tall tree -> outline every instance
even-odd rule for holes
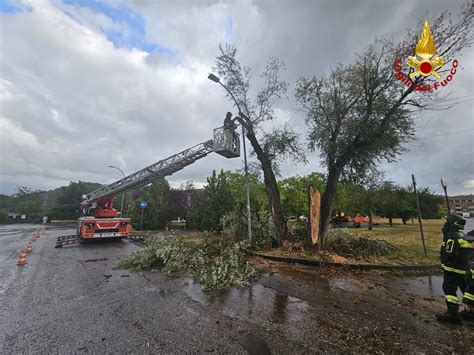
[[[415,198],[414,200],[413,190],[411,186],[405,187],[398,186],[395,190],[397,200],[399,201],[399,204],[396,216],[402,219],[402,224],[403,222],[404,226],[409,219],[413,219],[416,215],[417,211],[416,212]]]
[[[144,200],[147,202],[147,206],[143,212],[143,229],[154,230],[164,228],[166,225],[168,217],[169,185],[165,178],[160,178],[155,181],[152,184],[145,192],[137,196],[132,206],[131,213],[132,222],[135,228],[140,227],[141,213],[140,202]]]
[[[443,212],[442,206],[443,200],[443,196],[436,195],[429,190],[429,188],[425,188],[419,187],[418,192],[421,212],[424,219],[429,219],[438,218],[442,217],[441,213]]]
[[[96,189],[102,185],[79,181],[77,182],[70,182],[68,186],[63,186],[56,190],[55,193],[54,203],[50,213],[51,219],[75,219],[81,216],[80,204],[82,200],[82,196]]]
[[[238,208],[241,213],[245,212],[246,208],[245,177],[243,174],[234,172],[226,171],[225,174],[227,179],[234,204],[235,204],[234,209]],[[256,213],[264,209],[268,210],[268,201],[267,199],[264,185],[257,175],[253,173],[249,173],[248,177],[249,179],[250,201],[252,212]]]
[[[305,176],[293,176],[279,181],[279,185],[283,207],[287,215],[296,215],[294,216],[304,215],[309,216],[308,186],[312,185],[320,191],[323,191],[325,182],[323,173],[312,173]]]
[[[278,159],[291,156],[297,159],[302,159],[303,155],[298,143],[296,134],[287,126],[281,129],[275,129],[269,133],[263,132],[262,123],[276,118],[272,108],[275,101],[287,92],[287,83],[280,79],[280,73],[285,67],[283,62],[276,58],[271,58],[267,63],[266,67],[261,76],[264,86],[258,93],[253,101],[250,97],[251,82],[250,84],[251,70],[247,67],[242,67],[236,57],[237,49],[230,45],[220,47],[221,54],[216,58],[216,71],[224,84],[231,94],[227,93],[228,97],[234,100],[239,112],[238,121],[244,128],[246,132],[246,136],[250,142],[262,169],[268,202],[275,226],[276,244],[280,244],[287,234],[287,227],[281,203],[279,190],[275,174],[275,169]]]
[[[369,218],[368,229],[373,230],[373,219],[375,211],[378,207],[381,195],[381,191],[384,184],[383,173],[375,169],[370,169],[359,179],[358,184],[354,184],[352,196],[354,203],[359,212],[365,213]]]
[[[366,170],[383,160],[392,161],[403,151],[403,144],[413,139],[415,130],[414,114],[424,109],[449,107],[450,101],[433,92],[428,94],[414,94],[416,87],[433,82],[432,76],[428,77],[419,75],[411,79],[407,75],[409,87],[397,80],[393,67],[396,59],[413,55],[420,30],[409,31],[404,41],[397,44],[377,41],[351,64],[338,66],[325,76],[298,79],[295,97],[307,115],[308,135],[311,148],[319,150],[323,163],[327,168],[327,181],[321,204],[320,241],[323,246],[333,209],[338,181],[344,175],[363,174]],[[455,54],[472,43],[472,30],[473,8],[472,3],[468,3],[455,23],[451,23],[448,14],[441,15],[434,23],[438,55],[444,56],[446,64],[442,72],[450,69],[449,63],[453,60]]]
[[[378,212],[389,220],[389,226],[393,228],[393,219],[397,214],[403,202],[399,200],[397,192],[398,187],[389,181],[385,181],[380,189],[379,194]]]
[[[233,198],[226,174],[222,169],[218,176],[214,170],[211,176],[207,178],[207,184],[204,189],[204,195],[193,207],[189,215],[191,225],[201,230],[211,231],[219,233],[223,231],[222,217],[233,209],[235,204]]]

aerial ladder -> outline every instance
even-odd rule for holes
[[[131,220],[122,216],[114,207],[114,200],[116,195],[145,187],[159,178],[171,175],[176,172],[214,152],[228,158],[240,157],[240,141],[234,122],[226,119],[224,126],[214,129],[213,138],[157,162],[117,181],[84,195],[81,205],[81,216],[78,220],[77,230],[75,235],[59,237],[57,242],[56,247],[94,239],[113,238],[127,238],[130,234]]]

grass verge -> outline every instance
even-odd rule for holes
[[[427,257],[424,253],[418,222],[413,223],[409,222],[405,225],[399,220],[393,220],[393,227],[389,227],[388,220],[382,219],[378,225],[374,226],[371,232],[364,226],[359,229],[344,229],[343,234],[352,240],[336,243],[329,249],[332,251],[319,252],[314,248],[308,247],[303,243],[286,243],[284,247],[266,252],[266,254],[296,257],[310,258],[341,263],[350,263],[355,264],[364,263],[402,265],[426,265],[439,263],[439,250],[442,240],[442,234],[441,230],[444,220],[424,220],[423,225]],[[364,253],[362,248],[367,248],[368,252]],[[377,243],[369,243],[372,241]]]

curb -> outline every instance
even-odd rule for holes
[[[268,260],[314,266],[321,266],[342,267],[359,270],[388,270],[411,271],[427,271],[440,270],[440,266],[438,264],[422,265],[391,265],[383,264],[379,265],[375,264],[345,264],[341,263],[317,260],[313,259],[299,258],[271,255],[264,254],[260,253],[252,252],[252,255],[258,256]]]

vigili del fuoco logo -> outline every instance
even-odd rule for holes
[[[457,59],[454,59],[452,63],[452,67],[445,79],[436,71],[445,64],[444,58],[440,56],[436,56],[436,46],[427,20],[425,22],[420,37],[416,45],[415,51],[416,55],[414,56],[408,56],[407,65],[415,70],[408,76],[402,73],[401,58],[396,58],[394,65],[394,69],[396,73],[396,79],[400,81],[408,87],[412,85],[412,79],[415,79],[419,75],[426,77],[428,77],[432,75],[440,80],[433,83],[424,85],[417,84],[413,87],[415,91],[430,92],[428,91],[436,90],[449,84],[455,75],[459,64]]]

